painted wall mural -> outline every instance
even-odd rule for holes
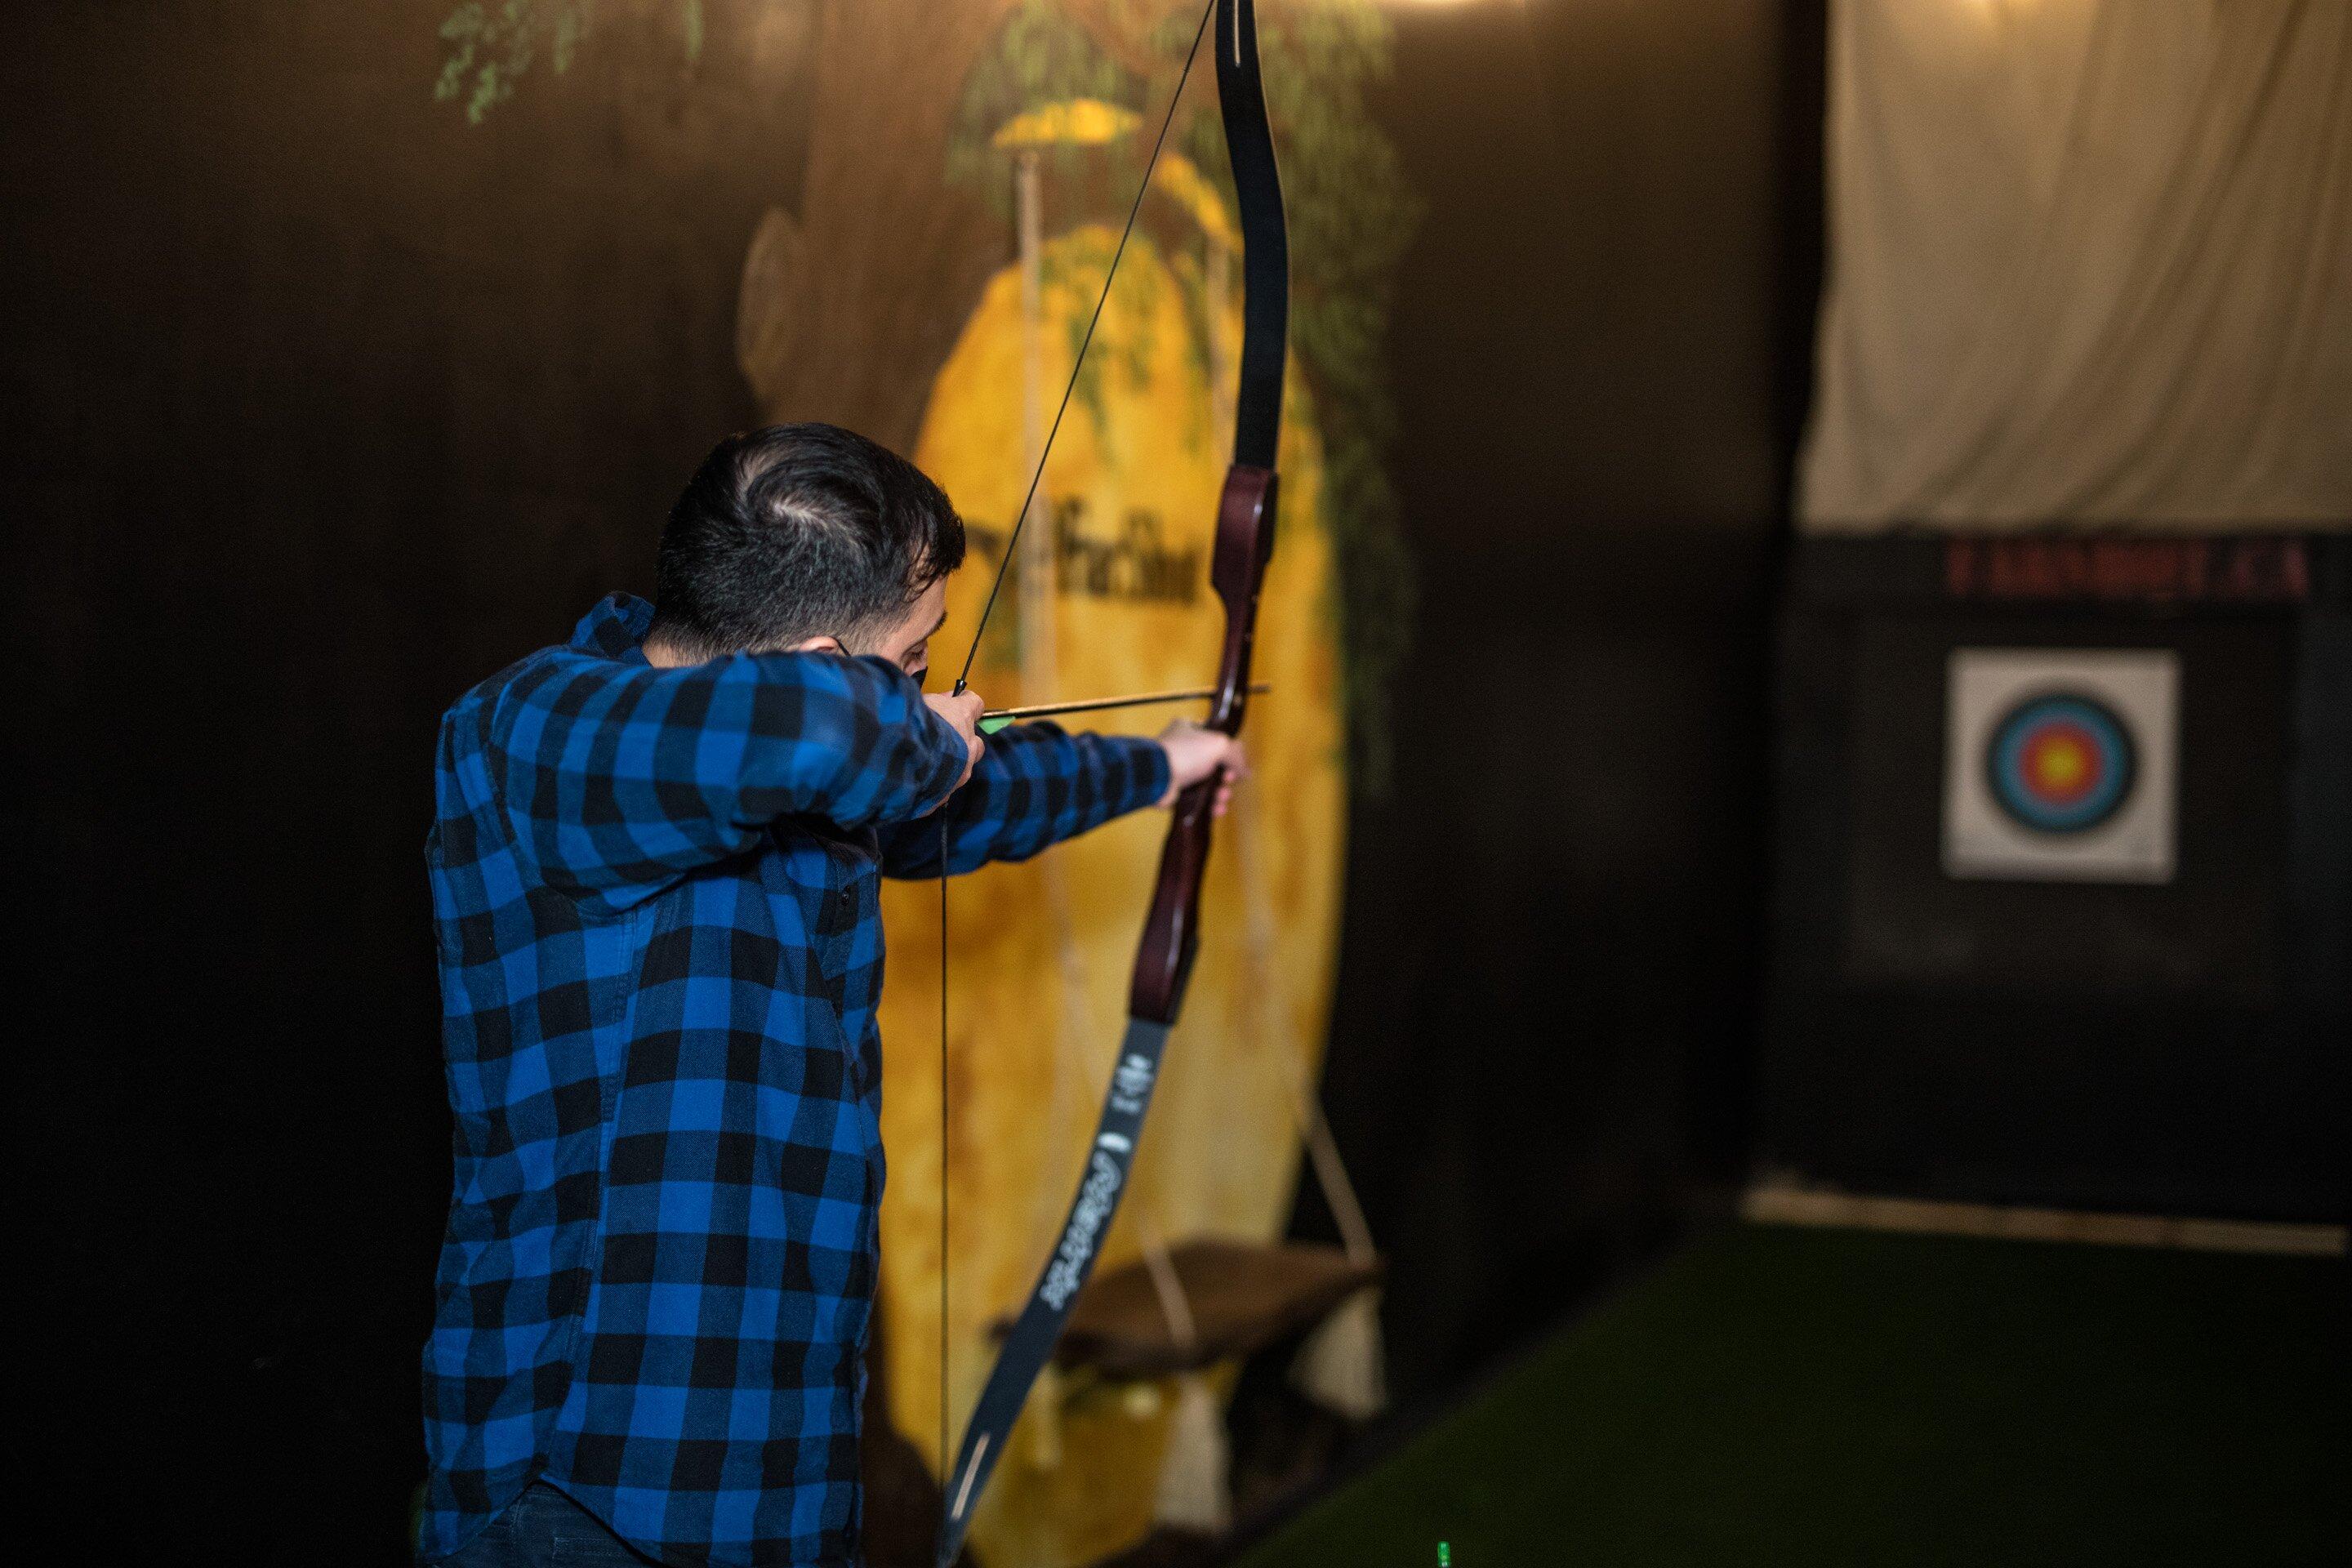
[[[862,0],[794,6],[809,148],[799,193],[767,212],[745,256],[736,350],[765,417],[831,419],[908,451],[950,492],[971,531],[935,664],[957,665],[1013,527],[1198,18],[1198,5],[1106,0]],[[1380,371],[1391,276],[1414,211],[1360,95],[1386,68],[1386,24],[1361,0],[1306,0],[1264,7],[1265,72],[1294,245],[1293,328],[1278,539],[1261,610],[1249,780],[1210,866],[1202,948],[1128,1204],[1105,1247],[1106,1270],[1198,1237],[1277,1241],[1318,1115],[1312,1090],[1329,1015],[1349,787],[1378,789],[1390,743],[1380,694],[1399,657],[1409,582],[1380,454],[1391,417]],[[1163,826],[1145,816],[1024,863],[957,880],[943,924],[937,884],[889,889],[884,1136],[891,1155],[878,1335],[889,1419],[928,1467],[940,1446],[942,1388],[958,1429],[992,1361],[991,1324],[1024,1297],[1074,1184],[1123,1018],[1128,967]],[[1214,674],[1222,615],[1205,581],[1241,328],[1236,229],[1212,79],[1199,69],[1185,91],[972,672],[992,707],[1202,685]],[[1090,1563],[1148,1531],[1184,1389],[1180,1380],[1066,1376],[1040,1383],[971,1537],[988,1564]],[[551,76],[596,40],[596,0],[510,0],[452,12],[437,92],[479,125],[542,63]],[[724,46],[737,17],[694,2],[670,6],[682,55]],[[1314,1163],[1349,1216],[1354,1208],[1326,1140]],[[1097,728],[1150,731],[1165,712],[1108,714]]]

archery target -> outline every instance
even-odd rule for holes
[[[2112,819],[2129,800],[2137,775],[2136,750],[2126,726],[2111,707],[2093,697],[2073,691],[2028,697],[1999,718],[1983,747],[1988,785],[1994,804],[2012,823],[2035,832],[2062,836],[2087,833]]]
[[[1943,860],[1947,873],[1957,878],[2164,882],[2173,876],[2179,670],[2171,650],[2062,650],[1958,648],[1948,664]]]

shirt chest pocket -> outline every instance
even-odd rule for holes
[[[583,928],[583,982],[590,1031],[594,1046],[603,1116],[609,1121],[632,1030],[627,1026],[645,984],[650,938],[657,924],[657,907],[648,901],[610,919],[590,922]]]

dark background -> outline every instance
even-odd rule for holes
[[[1393,797],[1356,813],[1327,1099],[1396,1275],[1387,1305],[1392,1384],[1404,1401],[1440,1393],[1644,1260],[1738,1183],[1763,947],[1772,588],[1807,383],[1819,263],[1822,14],[1819,4],[1615,1],[1400,13],[1396,81],[1381,104],[1428,216],[1403,270],[1393,361],[1404,436],[1394,460],[1421,586],[1415,656],[1396,690],[1400,763]],[[1323,1225],[1310,1191],[1301,1228]]]
[[[535,72],[481,130],[431,97],[446,0],[296,7],[148,1],[23,8],[1,64],[1,479],[8,624],[32,679],[10,721],[8,830],[21,855],[11,1005],[20,1290],[42,1325],[18,1349],[47,1396],[9,1424],[16,1473],[53,1519],[215,1546],[250,1561],[395,1561],[420,1461],[415,1367],[449,1174],[422,845],[436,715],[457,691],[568,626],[606,589],[647,590],[658,518],[713,438],[756,418],[731,353],[738,272],[761,210],[793,203],[806,136],[792,68],[804,5],[712,3],[699,66],[621,6],[568,76]],[[1398,12],[1397,75],[1374,102],[1428,211],[1401,279],[1392,362],[1405,435],[1393,458],[1421,590],[1393,794],[1356,812],[1328,1099],[1391,1263],[1391,1375],[1406,1409],[1426,1406],[1724,1207],[1748,1166],[1772,885],[1773,620],[1820,259],[1821,0],[1585,0]]]

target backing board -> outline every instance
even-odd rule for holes
[[[1945,872],[1953,878],[2159,883],[2174,876],[2179,691],[2179,656],[2166,649],[2100,650],[1962,647],[1949,654],[1942,855]]]

